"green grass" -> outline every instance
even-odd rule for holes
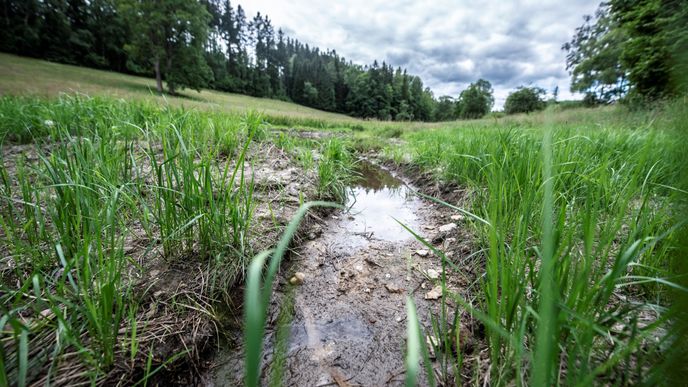
[[[0,54],[0,94],[24,96],[0,98],[0,136],[3,144],[38,144],[37,158],[19,158],[15,169],[0,168],[0,237],[15,268],[2,280],[2,347],[0,384],[23,384],[35,380],[37,370],[60,370],[50,359],[76,355],[89,369],[87,381],[99,381],[122,352],[130,359],[145,357],[150,371],[161,369],[137,341],[142,325],[136,323],[138,303],[123,268],[132,266],[123,245],[135,224],[148,236],[150,253],[159,248],[166,259],[179,260],[194,252],[218,269],[214,283],[224,285],[240,279],[244,267],[249,270],[248,294],[254,307],[245,310],[250,329],[245,332],[251,351],[247,357],[247,382],[257,381],[265,313],[270,285],[292,231],[287,232],[263,279],[261,273],[269,254],[254,256],[246,234],[251,231],[255,195],[251,177],[243,174],[245,148],[252,141],[270,141],[269,125],[344,129],[354,134],[357,150],[378,150],[385,158],[429,172],[436,179],[461,186],[470,195],[460,203],[445,203],[465,215],[478,248],[470,258],[456,262],[431,246],[442,260],[444,292],[441,307],[430,327],[420,327],[409,302],[408,383],[413,383],[425,350],[422,328],[439,337],[440,382],[503,385],[554,384],[558,385],[621,384],[662,381],[665,359],[680,359],[681,341],[674,301],[687,292],[679,232],[685,230],[686,187],[678,184],[685,167],[686,106],[679,101],[644,110],[628,110],[621,106],[587,109],[550,108],[543,113],[431,124],[362,121],[281,102],[206,91],[162,99],[149,92],[152,80]],[[279,134],[272,140],[305,168],[318,171],[318,198],[343,199],[353,160],[350,142],[338,138],[316,141]],[[485,327],[486,370],[476,363],[476,357],[445,349],[460,346],[460,315],[468,313]],[[468,268],[478,273],[475,283],[457,295],[447,285],[451,276]],[[69,90],[107,98],[68,96],[47,100]],[[252,108],[266,113],[262,116],[249,112]]]
[[[49,62],[0,53],[0,95],[13,95],[47,97],[56,97],[63,93],[82,93],[91,96],[104,96],[128,100],[144,100],[162,105],[168,105],[215,112],[242,113],[252,110],[257,110],[264,114],[269,121],[275,125],[288,126],[328,127],[338,125],[346,127],[360,121],[340,114],[326,112],[283,101],[207,90],[203,90],[199,93],[193,90],[183,90],[179,96],[159,96],[155,91],[155,79]]]
[[[155,79],[56,63],[0,53],[0,95],[27,96],[55,98],[64,93],[80,93],[93,97],[121,98],[129,103],[145,101],[160,106],[180,107],[204,111],[240,114],[254,110],[263,114],[265,120],[273,125],[281,127],[306,127],[320,129],[340,129],[357,131],[379,131],[384,137],[397,137],[406,131],[421,130],[432,128],[457,128],[465,125],[465,121],[432,123],[412,122],[391,122],[359,119],[340,114],[321,111],[289,102],[207,90],[200,91],[186,90],[178,96],[160,96],[155,93]],[[565,109],[555,106],[557,120],[564,122],[580,121],[582,114],[589,123],[603,125],[616,119],[615,109],[609,107],[596,109],[594,114],[590,114],[591,109]],[[471,125],[489,127],[498,124],[526,122],[537,123],[542,120],[542,114],[527,115],[523,114],[498,118],[488,118],[471,121]]]
[[[484,275],[469,293],[475,297],[468,301],[446,290],[468,312],[485,324],[489,351],[490,375],[477,375],[478,380],[489,378],[491,384],[584,385],[599,381],[629,383],[655,378],[673,338],[667,308],[671,307],[674,293],[688,291],[679,285],[687,274],[676,271],[676,231],[685,225],[678,204],[687,194],[676,187],[682,166],[679,137],[685,136],[685,103],[678,102],[650,112],[613,111],[612,119],[594,120],[593,112],[570,123],[551,112],[517,122],[504,121],[487,129],[479,123],[468,123],[459,128],[405,133],[406,145],[386,147],[386,155],[392,159],[417,165],[445,181],[454,182],[470,190],[469,206],[462,208],[484,252],[479,262],[452,262],[454,272],[467,264],[476,264]],[[444,340],[453,340],[452,322],[444,314],[438,318]],[[467,359],[445,352],[456,365]],[[444,378],[451,384],[451,376],[446,372]]]
[[[137,273],[144,275],[143,269],[127,252],[127,241],[139,239],[147,242],[138,258],[144,262],[163,258],[166,263],[194,260],[206,266],[210,287],[202,289],[197,301],[177,302],[180,315],[186,310],[213,316],[213,305],[201,300],[229,300],[235,284],[240,282],[254,252],[251,238],[254,232],[253,214],[257,198],[247,159],[251,142],[272,140],[262,115],[256,113],[232,114],[161,107],[149,103],[65,95],[55,100],[19,97],[0,97],[0,125],[3,150],[0,166],[0,242],[4,267],[0,284],[1,361],[0,379],[12,385],[25,385],[42,381],[57,383],[69,367],[76,366],[77,373],[64,382],[101,383],[115,364],[129,358],[130,366],[142,368],[143,382],[167,363],[152,360],[155,353],[154,343],[139,341],[149,326],[144,311],[140,311],[141,289],[135,288]],[[340,156],[349,154],[343,141],[335,139],[317,146],[326,154],[322,159],[309,161],[314,170],[339,166],[328,178],[345,181],[348,170]],[[318,193],[323,197],[340,197],[338,188],[324,187]],[[22,144],[19,154],[4,153],[14,144]],[[304,153],[305,144],[294,143],[293,152]]]

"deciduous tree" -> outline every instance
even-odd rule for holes
[[[197,1],[179,0],[121,0],[121,10],[130,22],[132,30],[131,42],[125,46],[135,66],[152,67],[155,74],[158,93],[163,93],[162,80],[166,80],[168,91],[173,94],[179,88],[189,87],[200,91],[212,78],[212,73],[203,56],[205,43],[207,39],[210,16],[203,5]]]

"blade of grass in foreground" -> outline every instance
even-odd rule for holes
[[[288,225],[274,251],[266,251],[261,253],[254,258],[249,266],[245,292],[244,315],[245,371],[244,382],[246,386],[259,386],[261,364],[260,365],[267,310],[272,292],[272,284],[282,259],[287,250],[293,236],[296,232],[301,221],[310,208],[317,206],[324,207],[344,208],[338,204],[327,202],[315,201],[306,203],[301,206]],[[261,274],[267,259],[272,252],[272,258],[264,282],[261,282]]]
[[[557,361],[555,336],[557,328],[557,318],[556,309],[558,291],[555,287],[554,274],[554,243],[553,206],[552,157],[551,151],[552,131],[547,129],[542,146],[543,156],[543,175],[544,193],[542,219],[543,239],[543,250],[540,269],[541,281],[539,290],[540,294],[539,319],[537,330],[535,353],[533,365],[533,385],[541,386],[550,385],[551,372]]]
[[[432,368],[430,364],[429,355],[423,340],[423,336],[418,319],[416,307],[411,297],[407,295],[406,307],[407,305],[407,339],[406,370],[406,386],[411,387],[416,386],[420,365],[421,355],[425,366],[429,386],[435,386],[435,382]]]

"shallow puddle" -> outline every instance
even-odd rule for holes
[[[348,213],[339,225],[348,235],[368,240],[373,239],[394,242],[398,242],[406,240],[412,237],[399,223],[400,222],[413,229],[417,227],[417,217],[415,212],[420,204],[419,200],[405,183],[388,171],[378,167],[366,161],[362,161],[357,169],[360,176],[352,187],[347,205],[349,209]],[[342,242],[350,243],[355,242],[348,238]],[[360,240],[352,244],[360,245]]]
[[[287,345],[285,379],[287,385],[330,385],[336,373],[352,383],[364,385],[396,385],[402,382],[396,378],[399,369],[403,370],[403,351],[405,332],[405,299],[407,290],[418,288],[423,279],[413,273],[409,265],[412,259],[412,251],[420,246],[410,233],[401,226],[399,221],[417,232],[427,219],[422,218],[423,203],[402,180],[394,174],[363,160],[358,166],[360,177],[351,187],[347,211],[335,213],[326,220],[322,235],[303,244],[289,272],[298,271],[305,273],[305,282],[294,291],[294,313]],[[240,347],[219,354],[212,384],[218,386],[239,383],[242,365]],[[264,353],[265,371],[272,361],[275,349],[273,336],[265,341]],[[270,315],[275,316],[280,306],[272,304]],[[415,298],[419,309],[425,304],[424,300]],[[268,332],[273,333],[275,327],[268,327]]]

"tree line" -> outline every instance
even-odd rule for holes
[[[255,96],[287,100],[315,108],[359,117],[386,120],[421,120],[426,121],[482,117],[491,110],[494,100],[490,83],[481,79],[470,86],[455,100],[447,96],[436,99],[418,76],[411,75],[404,69],[375,61],[363,67],[347,60],[334,50],[321,50],[287,36],[280,29],[276,30],[268,16],[258,13],[250,18],[239,4],[236,8],[229,0],[0,0],[0,50],[7,52],[59,62],[156,77],[157,92],[162,93],[165,85],[168,92],[173,94],[184,88],[200,89],[206,88]]]
[[[571,41],[564,44],[562,48],[567,52],[566,65],[572,77],[571,91],[585,93],[584,101],[588,104],[609,103],[618,99],[648,101],[685,95],[688,87],[688,0],[611,0],[602,2],[594,15],[585,16],[583,24],[577,28]]]

